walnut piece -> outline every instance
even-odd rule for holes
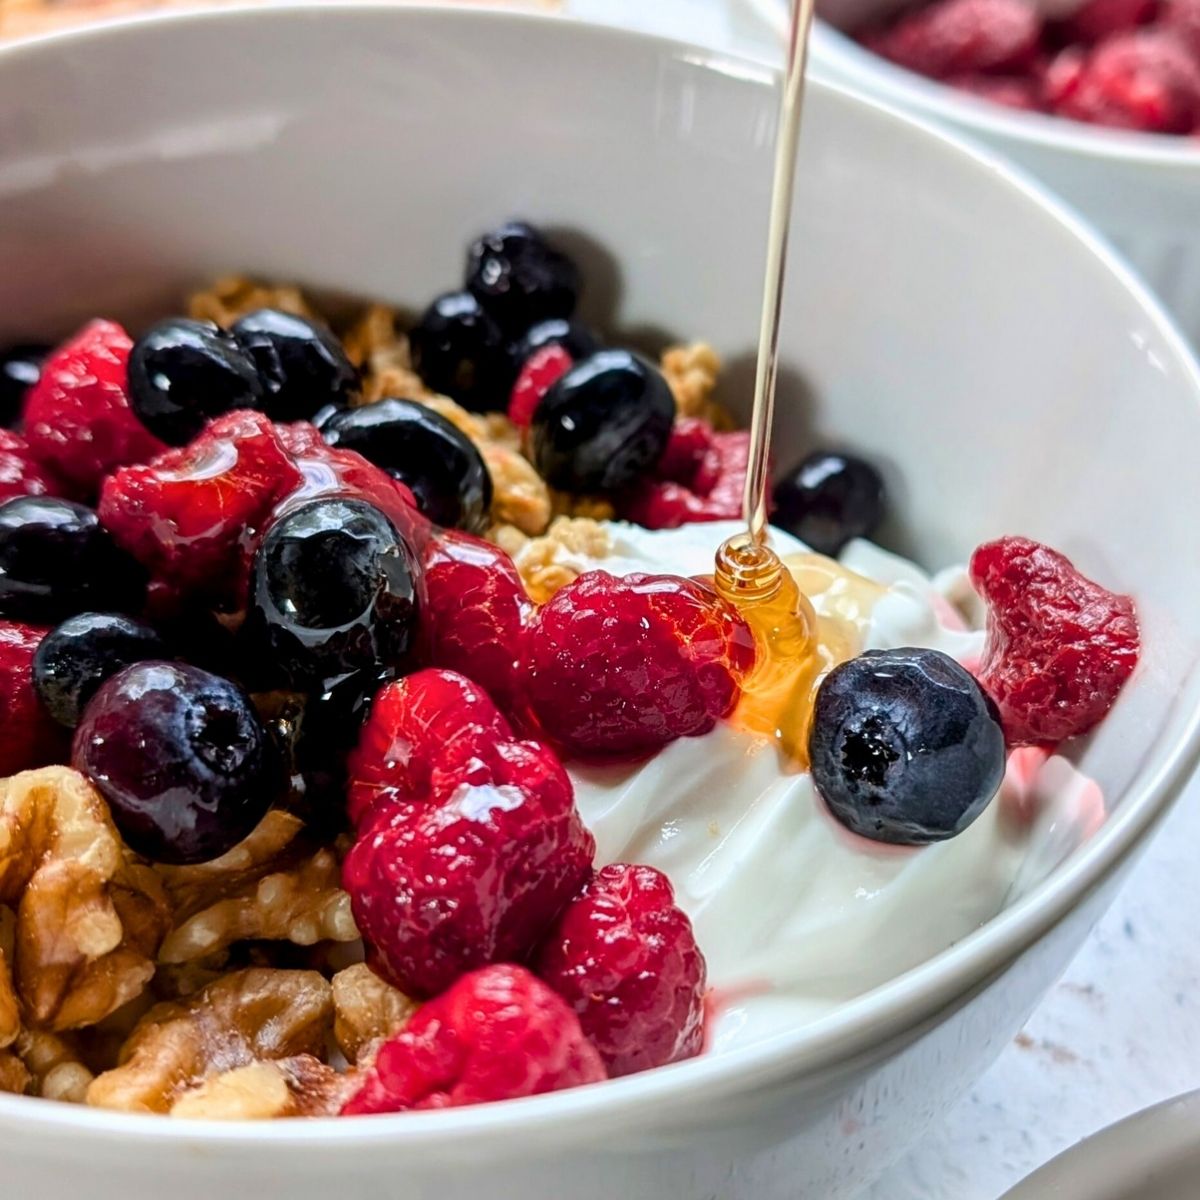
[[[31,1081],[29,1073],[18,1056],[8,1051],[0,1051],[0,1093],[26,1094]]]
[[[81,775],[64,767],[48,767],[0,780],[0,903],[16,905],[15,985],[28,1021],[35,1026],[60,1031],[94,1024],[142,992],[154,973],[153,957],[170,920],[165,893],[153,870],[133,860],[124,849],[101,796]]]
[[[659,365],[675,398],[678,416],[705,418],[716,429],[731,429],[734,423],[729,413],[713,398],[722,364],[719,356],[709,344],[700,342],[687,345],[670,347],[663,354]]]
[[[20,1012],[10,970],[4,950],[0,947],[0,1049],[7,1047],[15,1040],[20,1030]]]
[[[530,540],[514,554],[514,562],[530,596],[537,603],[544,603],[562,587],[574,581],[580,574],[595,567],[596,560],[605,558],[613,551],[612,538],[607,528],[592,519],[559,517],[552,522],[544,536]]]
[[[78,1049],[70,1038],[42,1031],[24,1030],[15,1044],[15,1051],[30,1075],[29,1092],[43,1098],[82,1104],[93,1077],[92,1071],[86,1066]]]
[[[213,1120],[238,1120],[337,1115],[353,1086],[353,1081],[309,1054],[275,1061],[259,1062],[214,1076],[178,1098],[170,1110],[171,1117]]]
[[[334,1035],[339,1048],[350,1062],[358,1062],[364,1048],[398,1031],[418,1008],[419,1003],[389,984],[363,962],[340,971],[332,980],[332,994],[335,1014]]]
[[[119,1066],[98,1076],[88,1089],[87,1102],[93,1106],[127,1111],[167,1113],[181,1094],[209,1078],[255,1062],[323,1052],[333,1013],[330,985],[318,972],[254,967],[228,974],[186,1001],[158,1004],[140,1021],[122,1049]]]
[[[187,309],[191,318],[211,321],[223,327],[230,325],[240,317],[261,308],[271,308],[309,318],[317,316],[298,287],[287,285],[264,285],[242,276],[230,275],[217,280],[208,288],[193,294],[188,298]]]

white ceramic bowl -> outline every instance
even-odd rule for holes
[[[987,144],[1034,173],[1091,220],[1132,262],[1194,340],[1200,340],[1200,144],[1195,138],[1140,134],[1104,129],[1041,114],[1010,111],[894,65],[866,50],[824,20],[815,28],[811,63],[819,75],[911,112],[937,121]],[[777,35],[785,26],[790,0],[747,0]],[[855,15],[896,8],[896,0],[829,0],[834,5],[850,4]]]
[[[1005,1195],[1004,1200],[1194,1200],[1200,1193],[1200,1091],[1159,1104],[1105,1129],[1074,1146]]]
[[[812,436],[850,441],[885,464],[899,515],[894,539],[932,565],[962,559],[977,540],[1017,531],[1058,544],[1087,571],[1139,596],[1147,648],[1144,665],[1102,730],[1077,752],[1113,805],[1102,830],[1043,882],[949,952],[816,1023],[737,1051],[589,1088],[495,1106],[385,1118],[233,1127],[137,1118],[0,1096],[0,1161],[6,1195],[52,1200],[211,1199],[222,1194],[422,1200],[638,1197],[838,1198],[880,1171],[979,1074],[1016,1031],[1109,901],[1126,866],[1192,768],[1200,745],[1195,514],[1200,507],[1200,377],[1182,341],[1142,289],[1083,226],[1003,165],[864,100],[814,87],[802,159],[787,310],[779,459],[791,459]],[[231,268],[418,305],[458,277],[468,235],[517,212],[568,231],[588,263],[590,318],[605,326],[709,337],[731,360],[730,395],[745,406],[755,336],[775,99],[762,68],[677,44],[538,17],[344,6],[223,12],[130,23],[0,50],[0,337],[61,332],[97,311],[135,320],[172,308],[184,288]]]

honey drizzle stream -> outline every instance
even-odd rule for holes
[[[815,0],[793,0],[787,60],[781,87],[754,398],[750,429],[749,465],[743,501],[747,532],[726,541],[717,552],[714,583],[721,595],[737,607],[755,635],[759,657],[733,718],[738,726],[775,737],[798,766],[806,766],[808,729],[817,680],[829,666],[817,615],[791,573],[767,542],[770,445],[777,378],[779,334],[796,161],[803,107],[805,68]]]

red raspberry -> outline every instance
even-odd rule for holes
[[[1097,46],[1086,59],[1074,87],[1068,88],[1056,107],[1057,114],[1090,123],[1147,132],[1186,134],[1200,124],[1200,66],[1176,35],[1159,30],[1142,30],[1113,36]]]
[[[124,329],[113,321],[95,320],[57,349],[44,363],[39,381],[30,389],[25,400],[23,426],[32,455],[85,496],[95,495],[104,476],[119,466],[145,462],[167,448],[139,422],[130,406],[127,391],[127,363],[132,343]]]
[[[884,27],[867,29],[860,38],[868,48],[901,66],[937,79],[962,74],[1016,72],[1030,65],[1037,53],[1043,24],[1034,5],[1023,0],[936,0],[931,4],[906,13]]]
[[[599,1056],[585,1037],[574,1014],[554,992],[521,966],[502,964],[484,968],[462,978],[440,996],[421,1007],[402,1030],[382,1045],[358,1088],[341,1109],[343,1115],[386,1113],[415,1109],[439,1109],[540,1094],[604,1080],[605,1072]]]
[[[1138,625],[1132,598],[1111,592],[1080,574],[1066,557],[1046,546],[1024,538],[1008,537],[978,547],[970,565],[972,582],[988,605],[988,633],[978,678],[997,703],[1009,745],[1053,743],[1088,732],[1104,717],[1137,664],[1140,649]]]
[[[612,1078],[692,1057],[702,1051],[706,966],[686,914],[676,906],[670,881],[660,871],[645,865],[612,864],[600,870],[562,914],[538,956],[535,970],[574,1010],[586,1035],[598,1050]]]
[[[574,360],[565,348],[557,344],[548,344],[534,351],[524,363],[513,386],[507,412],[509,419],[521,429],[530,425],[535,411],[546,393],[556,381],[572,367]]]
[[[741,682],[754,664],[753,636],[741,617],[701,582],[671,576],[634,574],[618,579],[602,571],[591,571],[558,591],[536,614],[524,635],[522,660],[528,700],[547,735],[571,753],[590,758],[638,758],[680,737],[706,733],[735,706]]]
[[[54,722],[40,702],[32,682],[32,660],[39,644],[49,630],[0,619],[0,777],[53,762],[66,762],[69,749],[66,732]]]
[[[743,508],[743,496],[749,460],[749,432],[714,433],[701,418],[679,420],[656,474],[659,478],[643,481],[622,500],[621,511],[625,518],[651,529],[675,528],[687,523],[740,518]]]
[[[98,513],[117,542],[148,568],[155,577],[182,590],[227,591],[238,576],[240,562],[282,496],[297,490],[303,478],[286,453],[274,426],[264,415],[251,411],[235,411],[218,417],[188,446],[166,452],[146,465],[122,468],[104,482]]]
[[[434,762],[428,795],[414,800],[378,803],[343,863],[343,881],[373,966],[392,983],[412,995],[435,995],[464,972],[494,962],[525,958],[589,874],[596,844],[576,812],[571,782],[551,750],[535,742],[498,741],[492,738],[453,762]]]
[[[1042,77],[1041,94],[1044,107],[1056,113],[1078,89],[1088,57],[1087,50],[1077,46],[1068,46],[1052,59]]]
[[[1038,111],[1041,107],[1039,98],[1040,90],[1036,80],[1022,77],[977,74],[951,76],[945,81],[952,87],[993,103],[1021,111]]]
[[[464,674],[483,687],[511,717],[519,707],[519,689],[516,662],[521,631],[532,607],[516,568],[505,551],[469,534],[446,530],[428,543],[424,559],[425,601],[422,610],[423,659],[430,664]]]
[[[1158,0],[1087,0],[1084,4],[1076,10],[1062,23],[1061,32],[1068,41],[1094,44],[1113,34],[1123,32],[1151,22],[1155,19],[1159,6]]]
[[[357,826],[379,800],[413,800],[427,794],[436,761],[454,762],[482,752],[492,742],[511,740],[512,729],[483,689],[460,674],[441,670],[422,670],[385,686],[375,697],[355,750],[349,755],[347,804],[350,818]]]
[[[1174,34],[1188,47],[1194,56],[1200,57],[1200,0],[1166,0],[1162,14],[1160,27]]]
[[[0,501],[22,495],[39,495],[62,496],[67,494],[66,488],[48,469],[35,461],[24,438],[8,430],[0,429]]]

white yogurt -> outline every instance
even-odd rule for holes
[[[816,795],[809,774],[789,770],[771,741],[721,725],[702,738],[680,739],[643,764],[604,768],[570,767],[581,813],[597,837],[599,862],[634,861],[655,865],[670,876],[708,962],[716,1009],[709,1042],[717,1051],[811,1020],[948,948],[1003,908],[1016,880],[1029,887],[1031,871],[1041,877],[1080,841],[1095,818],[1095,790],[1074,786],[1082,777],[1061,757],[1007,781],[999,796],[970,828],[950,841],[916,849],[882,846],[853,836],[832,819]],[[961,594],[962,571],[943,572],[935,583],[908,562],[860,540],[843,552],[843,565],[888,586],[870,613],[864,649],[917,645],[938,648],[965,662],[979,657],[983,635],[979,631],[948,628],[938,617],[951,612],[943,596]],[[740,526],[725,522],[657,532],[612,524],[613,555],[591,564],[616,574],[651,571],[689,575],[711,573],[716,546]],[[796,539],[774,530],[773,543],[781,555],[806,550]],[[1031,856],[1031,847],[1050,840],[1054,850]],[[1046,795],[1045,779],[1054,780],[1054,795]],[[1091,806],[1075,803],[1085,793]]]

